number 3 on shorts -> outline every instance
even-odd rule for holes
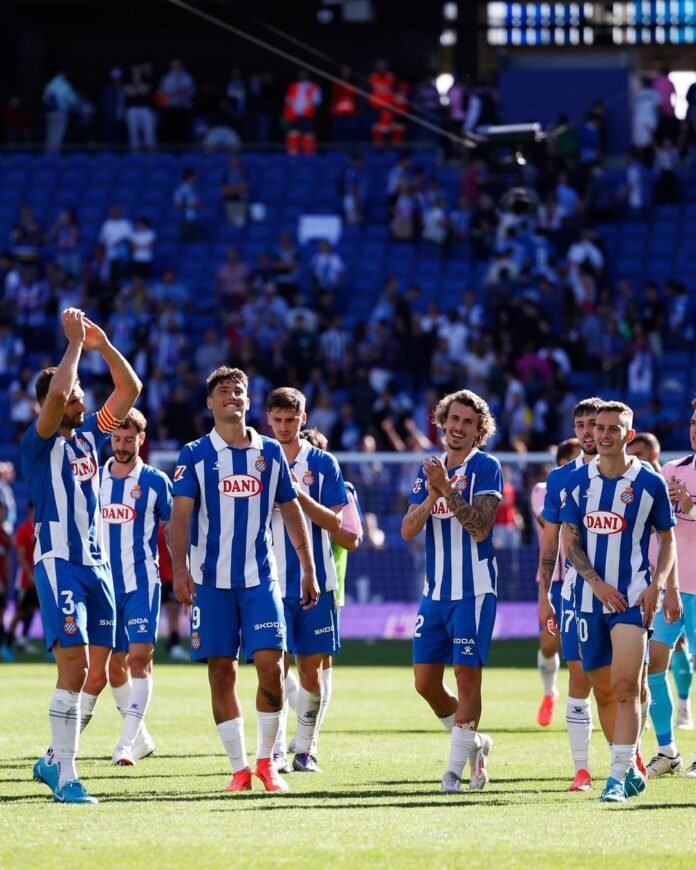
[[[424,623],[424,615],[418,614],[416,622],[414,632],[414,637],[419,638],[422,636],[420,630]]]
[[[197,606],[193,606],[191,613],[192,626],[192,630],[196,631],[200,626],[200,608]]]
[[[73,599],[73,593],[71,590],[67,590],[60,593],[64,599],[64,603],[62,609],[62,613],[67,616],[72,615],[75,611],[75,605]]]

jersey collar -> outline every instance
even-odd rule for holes
[[[634,481],[643,467],[641,461],[636,457],[632,457],[631,460],[630,465],[621,477],[630,481]],[[600,476],[599,463],[599,456],[596,456],[588,465],[588,476],[590,479]]]
[[[229,448],[229,446],[214,427],[209,436],[211,441],[211,442],[218,453]],[[263,446],[262,438],[256,430],[251,427],[247,426],[247,430],[250,440],[250,448],[261,450]],[[240,448],[244,449],[248,448]]]
[[[292,464],[306,461],[307,458],[312,449],[312,446],[310,442],[302,438],[301,442],[301,446],[297,456]]]
[[[479,448],[474,447],[471,451],[457,467],[460,468],[465,465],[471,460],[473,456],[479,452]],[[447,470],[447,454],[445,451],[440,458],[446,470]]]
[[[138,478],[141,472],[144,463],[141,457],[138,455],[134,466],[125,478],[113,478],[116,479],[126,479],[130,477],[134,478]],[[110,457],[104,465],[103,476],[108,478],[112,478],[111,471],[111,467],[116,458]]]

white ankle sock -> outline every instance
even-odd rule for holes
[[[322,692],[309,692],[300,686],[297,695],[297,729],[295,739],[295,754],[301,754],[310,752],[316,728],[318,715],[322,699]]]
[[[49,706],[49,720],[52,737],[53,763],[58,764],[59,774],[59,785],[78,778],[75,765],[79,741],[80,721],[80,692],[72,692],[61,689],[54,689]]]
[[[635,763],[636,753],[636,744],[626,745],[612,744],[611,777],[620,782],[623,781],[630,767]]]
[[[269,713],[257,711],[257,745],[256,760],[271,758],[276,740],[281,712],[269,712]]]
[[[119,712],[124,718],[128,704],[132,683],[130,679],[122,685],[117,687],[111,686],[111,692]]]
[[[566,719],[572,759],[575,765],[576,772],[582,769],[589,770],[589,747],[592,730],[592,712],[589,699],[579,699],[568,697],[566,705]]]
[[[556,686],[557,677],[560,666],[560,659],[558,653],[549,658],[544,656],[541,650],[538,650],[537,657],[537,663],[542,682],[544,694],[548,696],[555,695],[557,691]]]
[[[673,741],[668,744],[658,746],[658,752],[670,758],[675,758],[678,754],[678,749],[676,743]]]
[[[452,733],[453,728],[455,720],[455,713],[445,716],[437,716],[438,720],[449,733]]]
[[[650,696],[645,700],[646,701],[641,702],[640,711],[640,722],[638,740],[638,744],[640,744],[640,740],[644,732],[647,721],[650,704]]]
[[[317,717],[316,726],[313,744],[316,747],[320,730],[322,726],[332,696],[333,682],[333,667],[322,671],[322,688],[321,705]]]
[[[146,678],[133,678],[127,706],[124,716],[124,724],[121,736],[119,740],[119,745],[131,748],[143,721],[151,699],[153,682],[151,677]]]
[[[477,749],[476,740],[477,734],[472,723],[468,726],[454,725],[451,732],[450,752],[447,766],[447,770],[455,773],[458,777],[462,777],[464,768],[467,762]]]
[[[297,710],[297,694],[299,687],[299,682],[292,670],[289,670],[285,678],[285,695],[288,701],[289,708],[293,710]]]
[[[278,730],[274,747],[273,748],[273,755],[281,755],[285,756],[287,753],[287,728],[289,709],[287,697],[280,713]]]
[[[238,718],[221,723],[216,726],[227,755],[230,761],[233,773],[248,768],[248,762],[244,734],[244,720],[242,716]]]
[[[98,699],[98,695],[92,695],[83,691],[81,694],[80,703],[80,715],[81,719],[80,724],[80,733],[85,729],[91,720]]]

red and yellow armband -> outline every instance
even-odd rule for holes
[[[99,430],[103,433],[109,434],[119,427],[123,421],[116,419],[105,404],[97,414],[97,422]]]

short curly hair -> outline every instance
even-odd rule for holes
[[[475,393],[467,389],[463,389],[446,395],[440,399],[433,412],[433,422],[443,431],[452,403],[457,402],[473,409],[479,415],[478,432],[474,443],[476,447],[483,446],[497,431],[496,422],[486,401]]]

